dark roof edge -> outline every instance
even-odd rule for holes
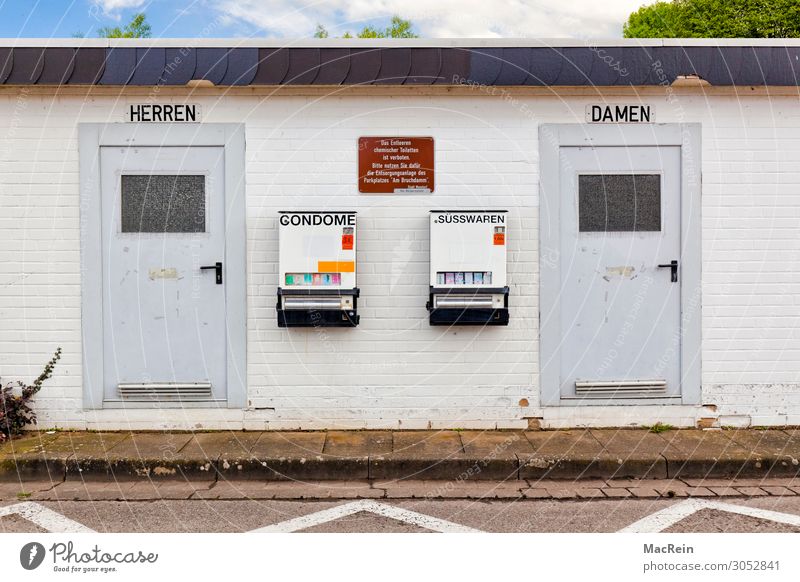
[[[155,38],[141,39],[23,38],[0,38],[0,47],[120,48],[182,47],[203,48],[383,48],[534,48],[601,47],[750,47],[800,47],[800,38],[722,38],[706,38],[630,39],[610,38],[588,39],[553,38],[460,38],[428,39],[424,38],[404,39],[347,39],[337,38],[315,39],[237,38]]]
[[[800,40],[782,45],[697,44],[692,46],[630,43],[624,45],[536,46],[488,46],[472,40],[469,46],[432,47],[399,45],[394,42],[377,43],[373,40],[348,47],[296,47],[272,48],[234,45],[233,40],[220,41],[220,47],[203,40],[203,46],[172,46],[136,40],[121,44],[117,41],[91,39],[77,46],[0,46],[0,84],[25,85],[182,86],[241,86],[262,85],[321,86],[388,85],[571,86],[631,86],[666,85],[695,78],[714,86],[800,86]]]

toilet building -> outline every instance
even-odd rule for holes
[[[40,426],[81,429],[380,429],[638,426],[662,422],[680,427],[800,425],[800,43],[789,40],[676,40],[608,41],[322,39],[280,43],[266,40],[33,40],[0,40],[0,226],[0,373],[4,380],[33,378],[58,346],[63,358],[34,402]]]

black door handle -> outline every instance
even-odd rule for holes
[[[659,264],[658,267],[661,268],[671,268],[671,282],[678,282],[678,260],[673,260],[668,264]]]
[[[222,262],[217,262],[213,265],[205,266],[200,267],[201,270],[207,270],[214,269],[216,277],[216,284],[221,285],[223,280],[222,275],[223,266]]]

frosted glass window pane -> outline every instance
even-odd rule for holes
[[[659,174],[607,174],[603,175],[578,175],[579,203],[579,231],[584,232],[655,231],[661,231],[661,178]]]
[[[205,177],[201,175],[122,175],[121,180],[121,232],[126,233],[196,233],[205,232]]]

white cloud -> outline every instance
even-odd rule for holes
[[[101,10],[105,14],[119,19],[120,11],[131,9],[137,9],[145,5],[149,0],[93,0],[95,6]]]
[[[540,0],[326,0],[299,2],[288,0],[216,0],[215,6],[223,14],[234,19],[257,26],[267,35],[294,38],[311,36],[318,23],[326,26],[333,36],[348,30],[354,32],[373,19],[387,19],[394,13],[412,21],[418,33],[424,37],[571,37],[587,38],[620,37],[622,25],[630,13],[648,0],[566,0],[559,2]],[[102,0],[108,3],[133,2],[137,0]]]

